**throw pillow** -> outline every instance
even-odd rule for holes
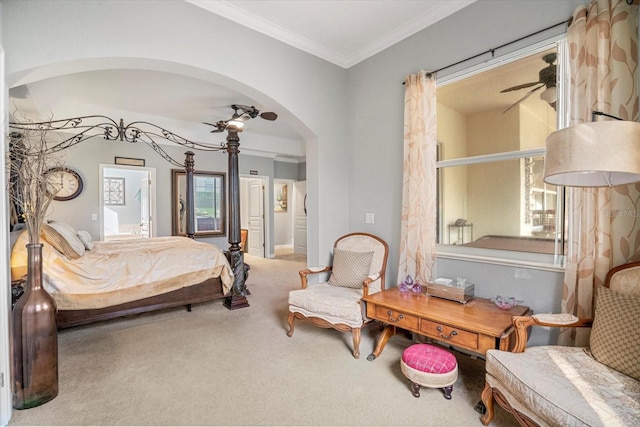
[[[92,237],[88,231],[78,231],[77,234],[78,237],[83,244],[86,250],[91,250],[94,248],[94,243]]]
[[[69,259],[77,259],[81,257],[85,251],[84,245],[77,236],[77,232],[73,229],[69,230],[70,227],[63,223],[56,223],[52,222],[52,223],[42,225],[42,230],[45,241],[46,241]]]
[[[344,250],[336,248],[334,252],[332,271],[329,281],[332,286],[355,288],[362,288],[363,282],[369,274],[370,267],[374,252],[356,252]]]
[[[640,298],[613,291],[601,285],[597,291],[594,321],[590,337],[590,346],[593,357],[599,362],[640,381],[640,321]]]

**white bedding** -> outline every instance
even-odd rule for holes
[[[73,260],[67,258],[45,241],[43,251],[43,265],[44,287],[55,299],[59,310],[70,310],[100,308],[132,301],[167,292],[202,282],[213,277],[220,277],[225,295],[230,291],[233,283],[233,272],[223,252],[216,246],[184,237],[172,236],[147,239],[142,238],[122,241],[95,242],[94,250],[87,250],[79,259]],[[18,239],[13,247],[11,259],[12,275],[14,279],[26,273],[27,255],[26,246],[28,239],[25,231]]]

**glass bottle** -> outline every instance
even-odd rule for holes
[[[28,258],[28,271],[25,292],[16,303],[12,311],[13,323],[13,334],[12,343],[13,347],[12,368],[13,396],[13,407],[17,409],[25,409],[38,406],[56,397],[58,393],[58,351],[56,313],[55,302],[42,286],[42,244],[27,244]]]

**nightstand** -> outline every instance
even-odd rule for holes
[[[11,291],[12,309],[16,303],[21,296],[22,296],[24,292],[24,288],[26,281],[26,277],[23,277],[23,278],[15,280],[11,282]]]

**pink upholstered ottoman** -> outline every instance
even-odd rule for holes
[[[421,386],[433,388],[442,388],[446,399],[451,399],[452,388],[458,377],[458,366],[455,356],[450,352],[438,346],[427,344],[414,344],[404,350],[401,361],[401,371],[412,382],[412,391],[415,398],[420,396],[419,390]]]

